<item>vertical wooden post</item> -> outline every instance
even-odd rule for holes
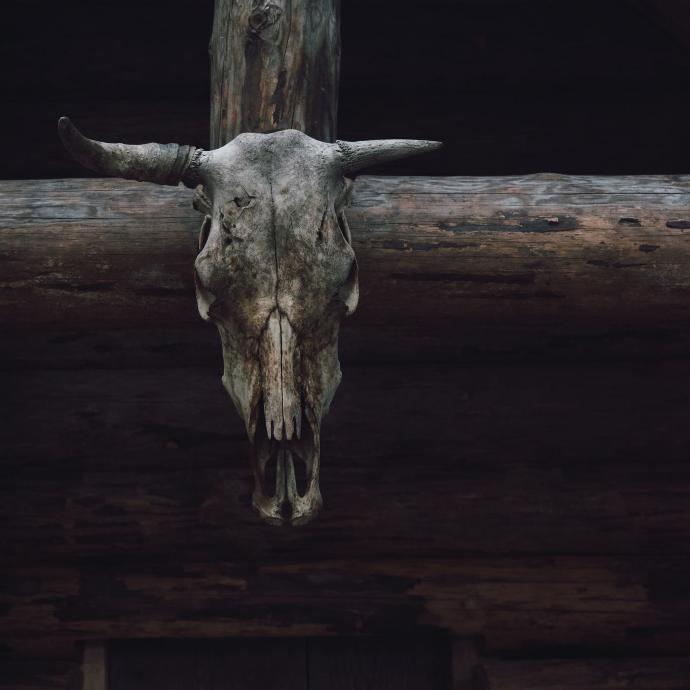
[[[106,645],[102,642],[89,642],[84,645],[82,665],[82,675],[83,681],[82,690],[107,690],[107,666]]]
[[[340,45],[340,0],[216,0],[212,36],[209,49],[211,62],[211,148],[219,148],[241,132],[263,132],[281,129],[295,128],[323,141],[334,141],[336,130]]]

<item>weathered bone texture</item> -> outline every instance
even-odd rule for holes
[[[174,177],[188,185],[201,182],[195,205],[204,215],[194,273],[199,314],[217,326],[222,342],[224,362],[223,383],[243,419],[251,444],[255,486],[252,503],[263,519],[272,524],[305,524],[319,512],[322,502],[319,485],[321,423],[342,377],[338,357],[338,332],[341,319],[355,310],[358,300],[358,271],[344,210],[352,184],[343,174],[380,162],[437,148],[438,142],[394,140],[332,144],[321,142],[293,129],[270,134],[241,134],[223,147],[209,152],[179,146],[106,144],[87,140],[63,117],[59,130],[68,149],[84,164],[102,173],[168,184]]]
[[[162,145],[154,143],[139,145],[129,145],[98,142],[86,138],[78,131],[67,117],[59,119],[58,130],[63,143],[77,161],[88,168],[106,175],[175,186],[182,181],[188,186],[194,186],[197,182],[194,173],[201,150],[191,146],[182,146],[175,144]]]
[[[211,63],[211,147],[218,148],[243,132],[266,132],[285,129],[297,129],[319,140],[330,142],[335,140],[340,52],[339,14],[341,0],[216,0],[210,49]]]

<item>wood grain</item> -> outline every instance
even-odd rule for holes
[[[216,0],[212,35],[209,50],[211,58],[211,148],[218,148],[242,132],[264,132],[279,129],[298,129],[321,141],[335,141],[340,51],[339,0]]]
[[[222,560],[190,562],[179,558],[91,565],[62,565],[2,568],[2,603],[6,612],[0,621],[0,638],[52,637],[56,640],[170,637],[300,637],[373,634],[413,634],[423,627],[482,637],[486,654],[552,655],[566,648],[596,649],[599,655],[646,654],[685,655],[690,643],[688,587],[668,588],[669,582],[687,582],[690,565],[688,557],[580,557],[393,559],[244,563]]]
[[[327,503],[320,520],[305,530],[270,529],[260,522],[250,509],[251,477],[244,428],[220,384],[220,371],[202,369],[5,372],[0,444],[3,449],[2,516],[4,557],[18,563],[55,562],[76,559],[178,557],[190,562],[230,552],[236,560],[450,557],[461,555],[686,554],[690,537],[690,469],[687,464],[690,364],[672,361],[661,364],[486,366],[350,367],[323,429],[322,489]]]
[[[690,179],[681,177],[589,178],[535,176],[524,178],[359,178],[349,216],[360,265],[362,299],[356,316],[343,327],[346,353],[364,360],[390,352],[393,358],[463,357],[477,351],[525,354],[576,348],[620,354],[620,346],[645,357],[688,353],[687,311],[690,286]],[[0,302],[7,329],[188,328],[202,331],[194,302],[191,270],[198,224],[188,191],[107,180],[6,182],[0,184],[0,253],[5,261]]]

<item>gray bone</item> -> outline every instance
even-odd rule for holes
[[[355,310],[359,298],[357,265],[344,212],[352,182],[344,176],[363,167],[439,148],[439,142],[405,140],[323,143],[293,129],[269,134],[241,134],[221,148],[208,152],[188,146],[151,144],[140,145],[108,144],[84,138],[66,117],[61,119],[59,129],[65,147],[85,166],[103,174],[163,184],[203,185],[197,192],[195,207],[205,214],[194,268],[199,315],[217,326],[222,342],[224,365],[223,384],[244,421],[252,448],[251,453],[255,484],[252,503],[263,519],[273,524],[305,524],[315,517],[323,505],[319,485],[320,461],[320,426],[341,379],[337,348],[340,320]]]

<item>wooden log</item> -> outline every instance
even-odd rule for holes
[[[264,132],[279,129],[297,129],[323,141],[335,141],[340,51],[339,0],[276,0],[269,2],[257,0],[216,0],[212,36],[209,50],[211,58],[211,147],[218,148],[242,132]]]
[[[362,295],[359,311],[342,329],[360,360],[387,353],[392,357],[464,356],[477,350],[521,353],[572,348],[572,342],[619,355],[621,343],[636,342],[632,349],[642,356],[676,355],[688,352],[687,310],[690,281],[690,177],[583,178],[544,175],[521,178],[359,178],[349,216],[359,259]],[[199,216],[189,208],[189,191],[110,180],[0,182],[0,251],[4,264],[0,303],[6,329],[189,328],[204,329],[195,310],[191,271]]]
[[[190,562],[178,557],[162,560],[75,565],[44,565],[28,568],[1,568],[3,615],[0,619],[0,637],[69,639],[262,636],[303,637],[354,634],[413,634],[423,627],[482,637],[487,655],[521,652],[524,656],[580,646],[604,654],[685,654],[690,643],[689,604],[682,586],[673,596],[649,586],[659,569],[673,566],[686,583],[690,565],[687,558],[660,557],[651,559],[629,556],[620,558],[602,557],[404,559],[236,563],[226,560]]]
[[[2,553],[7,562],[24,563],[177,557],[188,562],[231,553],[234,560],[250,563],[275,559],[453,558],[462,555],[684,554],[690,537],[689,397],[690,363],[672,360],[662,364],[592,365],[349,367],[323,430],[322,488],[327,502],[319,520],[304,530],[269,529],[250,511],[251,479],[244,428],[220,384],[220,372],[203,369],[152,370],[52,371],[4,373],[1,436],[4,474],[0,496],[0,519],[4,522]],[[657,586],[673,588],[678,580],[660,573]]]

